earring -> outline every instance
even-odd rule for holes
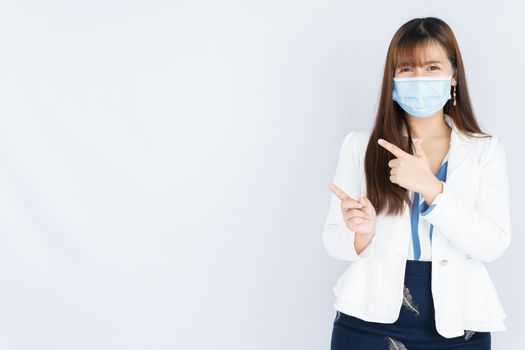
[[[454,85],[453,88],[453,106],[456,106],[456,85]]]

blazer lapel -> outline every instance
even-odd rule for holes
[[[456,171],[466,160],[473,149],[472,141],[470,140],[458,129],[453,120],[449,115],[445,114],[445,119],[452,128],[451,135],[450,148],[449,152],[447,170],[446,179],[447,183],[452,178]]]

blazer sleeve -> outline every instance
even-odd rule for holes
[[[323,244],[329,255],[337,259],[351,261],[368,259],[373,253],[375,245],[376,235],[373,236],[367,247],[357,254],[354,244],[355,232],[351,230],[345,225],[343,216],[341,210],[341,202],[337,196],[331,193],[327,218],[326,218],[322,235]],[[333,183],[344,191],[353,198],[358,199],[361,193],[361,173],[355,147],[357,132],[353,131],[346,135],[340,147],[336,169]]]
[[[451,243],[471,257],[482,261],[489,262],[493,261],[502,255],[509,245],[511,240],[511,224],[506,152],[503,145],[496,136],[492,136],[486,156],[481,162],[480,169],[479,193],[474,206],[468,205],[458,194],[455,190],[442,181],[444,189],[432,203],[432,210],[426,211],[421,217],[439,229],[440,233],[447,237]]]
[[[427,201],[423,201],[419,207],[419,210],[420,216],[424,216],[431,212],[433,209],[441,199],[441,197],[442,193],[438,193],[440,194],[436,195],[433,201],[429,206],[426,202]],[[444,185],[444,181],[440,180],[440,183],[441,181]]]

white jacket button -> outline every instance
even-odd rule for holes
[[[439,261],[440,265],[446,265],[448,262],[448,260],[444,259]]]

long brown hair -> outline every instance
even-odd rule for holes
[[[457,42],[452,30],[443,20],[433,17],[412,19],[401,26],[394,35],[390,43],[387,54],[379,104],[374,126],[366,150],[364,163],[366,179],[367,196],[378,213],[387,209],[386,215],[398,215],[402,213],[404,201],[411,209],[411,201],[408,190],[390,181],[389,177],[390,171],[388,162],[396,157],[376,143],[378,138],[384,139],[398,146],[408,153],[413,154],[411,144],[411,133],[402,108],[392,98],[393,82],[396,66],[407,63],[413,66],[421,66],[424,51],[429,44],[439,44],[446,50],[448,58],[452,65],[456,81],[456,107],[449,99],[443,108],[443,112],[451,117],[458,130],[467,135],[475,137],[474,133],[491,136],[481,131],[474,115],[468,91],[463,62]],[[403,127],[406,130],[408,137],[403,137]]]

